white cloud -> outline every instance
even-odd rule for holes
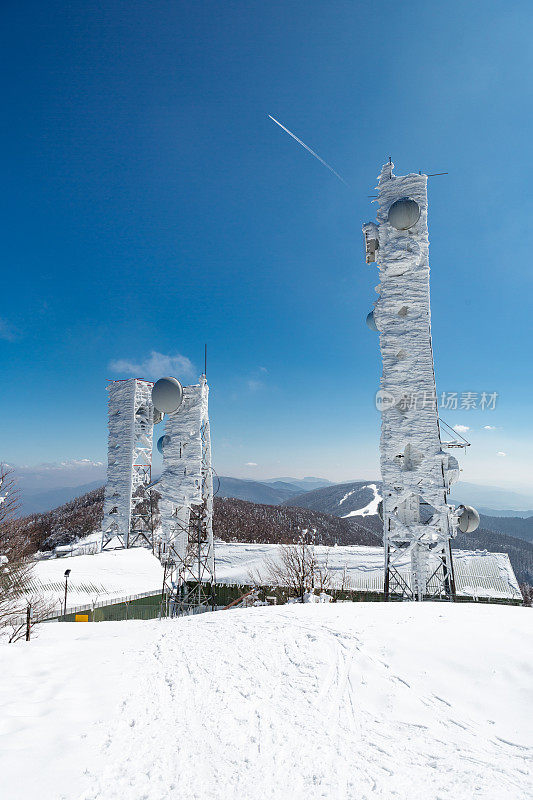
[[[255,467],[259,465],[255,462],[246,462],[245,466],[251,467]]]
[[[168,376],[183,377],[189,377],[193,375],[195,371],[194,366],[189,358],[180,354],[172,355],[166,355],[155,351],[151,351],[150,356],[139,362],[123,359],[114,360],[109,363],[109,369],[118,374],[126,374],[141,378],[150,378],[157,379]]]
[[[256,392],[264,388],[265,384],[263,379],[268,373],[267,367],[260,366],[251,372],[250,376],[246,382],[249,392]]]
[[[74,487],[99,480],[103,484],[105,480],[105,467],[102,461],[83,458],[74,458],[56,462],[47,462],[34,465],[23,464],[14,466],[15,479],[23,495],[27,492],[58,488]]]
[[[497,454],[497,456],[501,457],[505,457],[507,455],[506,453],[502,451],[498,451]]]
[[[485,430],[496,430],[496,427],[494,426],[487,425],[482,428]]]
[[[103,461],[96,461],[86,458],[79,459],[70,459],[60,462],[42,463],[34,466],[26,465],[17,466],[16,470],[20,472],[29,472],[33,473],[59,471],[71,470],[81,468],[86,469],[99,468],[103,466]]]
[[[459,424],[453,426],[453,428],[456,432],[461,433],[465,433],[471,429],[467,426]]]
[[[103,466],[103,462],[99,461],[94,461],[90,459],[86,458],[80,459],[71,459],[60,463],[58,466],[62,468],[79,467],[99,467]]]

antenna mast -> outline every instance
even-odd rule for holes
[[[450,506],[447,501],[451,485],[459,478],[459,466],[456,458],[444,450],[440,436],[430,323],[429,254],[427,219],[427,175],[394,176],[390,157],[379,178],[377,223],[371,222],[364,225],[367,264],[378,261],[380,283],[376,290],[379,296],[367,320],[369,327],[379,332],[383,367],[380,390],[375,399],[382,416],[380,451],[383,486],[383,512],[385,564],[384,598],[418,600],[434,597],[454,599],[455,585],[450,542],[457,528],[475,530],[472,508]]]

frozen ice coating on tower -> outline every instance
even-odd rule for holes
[[[422,600],[429,577],[429,554],[438,556],[443,594],[452,598],[454,592],[450,545],[457,523],[457,512],[446,503],[450,485],[458,478],[458,460],[443,450],[440,436],[431,335],[429,280],[429,252],[427,218],[427,176],[418,174],[394,176],[392,163],[386,163],[379,178],[377,224],[372,222],[363,226],[368,264],[377,260],[380,278],[373,317],[379,333],[383,367],[379,397],[382,415],[380,454],[383,483],[383,511],[386,566],[386,591]],[[411,556],[411,585],[407,587],[395,569],[395,564],[408,550]]]
[[[108,472],[105,493],[102,546],[121,547],[150,546],[164,564],[163,593],[167,613],[174,615],[215,608],[215,577],[212,521],[213,513],[213,494],[207,381],[203,374],[198,384],[183,388],[176,378],[162,378],[156,384],[138,379],[111,381],[108,387],[109,431]],[[158,443],[158,449],[163,455],[163,471],[160,480],[151,483],[153,426],[160,421],[166,414],[166,428]],[[156,506],[151,490],[155,483],[160,497],[159,508],[161,523],[160,528],[153,513]]]
[[[177,412],[168,416],[165,428],[165,442],[163,448],[163,470],[159,487],[161,495],[160,508],[163,541],[172,545],[176,555],[183,560],[186,554],[191,513],[191,507],[205,505],[203,512],[212,549],[212,490],[211,457],[208,411],[208,398],[209,388],[203,375],[197,385],[183,387],[183,400]]]
[[[153,427],[153,408],[151,400],[152,382],[133,379],[113,381],[108,385],[108,461],[107,480],[105,491],[102,548],[116,538],[125,547],[131,546],[139,536],[139,531],[136,527],[136,508],[144,498],[138,490],[150,481]]]

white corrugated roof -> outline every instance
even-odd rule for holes
[[[461,596],[521,600],[521,593],[507,553],[491,553],[487,551],[476,551],[454,550],[453,555],[457,594]],[[339,585],[345,570],[352,589],[364,591],[383,592],[384,578],[384,554],[383,547],[353,546],[316,546],[315,550],[319,559],[326,562],[335,584]],[[265,573],[265,560],[276,556],[278,545],[215,542],[217,581],[224,583],[249,583],[251,572]],[[408,582],[408,558],[399,564],[399,571]]]

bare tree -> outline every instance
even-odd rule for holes
[[[4,465],[0,465],[0,633],[6,634],[9,642],[13,642],[28,635],[32,625],[44,618],[49,612],[47,606],[42,597],[32,590],[32,575],[33,563],[30,559],[31,546],[24,528],[16,517],[16,512],[19,507],[19,498],[12,471]]]
[[[304,532],[298,544],[280,545],[278,549],[278,557],[267,557],[264,561],[262,569],[249,571],[249,578],[255,586],[273,585],[287,588],[293,596],[303,600],[306,593],[312,593],[316,588],[320,592],[325,591],[330,585],[331,578],[327,563],[327,559],[320,561],[317,556],[314,546],[308,543]]]

